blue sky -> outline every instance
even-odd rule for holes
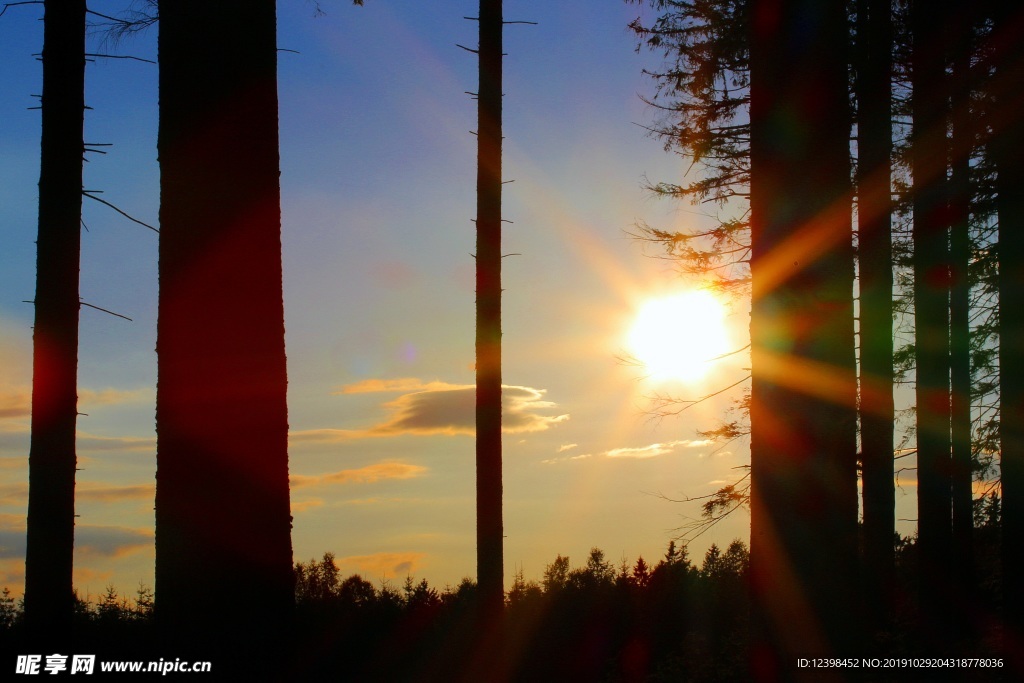
[[[279,2],[279,47],[279,62],[283,227],[295,557],[300,560],[334,551],[343,571],[401,582],[408,573],[442,586],[475,574],[472,427],[473,301],[475,103],[463,92],[477,88],[474,56],[455,46],[476,43],[475,1],[369,0],[363,9],[337,0],[318,18],[310,1]],[[665,261],[649,258],[625,233],[637,219],[668,229],[697,224],[701,209],[652,199],[642,189],[644,177],[678,181],[688,166],[643,132],[653,117],[637,95],[651,90],[641,71],[653,58],[637,54],[626,26],[643,9],[620,2],[507,0],[505,16],[540,24],[506,27],[505,94],[505,215],[507,219],[504,279],[506,581],[519,568],[535,579],[558,553],[582,563],[593,545],[613,559],[659,558],[674,531],[699,509],[659,498],[706,495],[733,478],[749,457],[744,442],[719,450],[699,439],[695,429],[714,426],[730,401],[723,395],[676,418],[651,421],[645,411],[654,392],[699,397],[742,375],[742,358],[722,363],[697,384],[659,383],[619,361],[632,320],[645,300],[688,287]],[[108,582],[127,592],[152,581],[157,235],[86,199],[80,291],[85,301],[133,318],[131,322],[83,308],[81,327],[79,453],[76,583],[82,592],[100,593]],[[23,570],[32,308],[38,172],[39,118],[32,95],[40,90],[41,8],[14,7],[0,19],[0,119],[0,187],[5,243],[0,259],[0,583],[20,592]],[[100,59],[88,65],[86,141],[114,144],[85,167],[86,187],[151,225],[157,222],[156,66],[142,62]],[[699,557],[710,543],[746,537],[747,515],[740,513],[694,543],[690,553]],[[114,47],[92,36],[91,48],[155,59],[155,31]],[[735,346],[744,345],[747,305],[737,301],[727,322]],[[93,9],[113,14],[125,3],[93,1]]]

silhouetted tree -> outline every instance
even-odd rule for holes
[[[891,0],[857,0],[856,11],[855,88],[857,108],[857,203],[860,294],[860,413],[863,498],[865,602],[870,625],[879,630],[885,627],[894,592],[895,489],[893,482],[894,421],[893,376],[893,268],[891,228],[892,212],[891,162],[892,148],[892,61],[893,37]]]
[[[952,548],[950,408],[948,198],[947,161],[949,150],[946,132],[948,91],[945,79],[944,18],[948,5],[916,1],[911,3],[910,18],[912,39],[911,68],[911,109],[913,124],[910,153],[912,174],[913,248],[918,485],[918,515],[922,617],[936,638],[946,637],[951,626],[949,609],[950,563],[946,561]]]
[[[997,207],[999,230],[999,296],[1000,316],[999,339],[1000,391],[1000,472],[1002,491],[1002,539],[1003,612],[1008,631],[1007,642],[1013,642],[1024,634],[1024,583],[1019,579],[1024,573],[1024,547],[1016,540],[1024,537],[1024,193],[1024,129],[1020,123],[1024,118],[1024,58],[1018,45],[1024,20],[1024,12],[1016,5],[993,2],[989,5],[993,24],[991,46],[994,75],[992,87],[995,108],[992,118],[994,141],[991,147],[997,173]],[[1018,673],[1024,668],[1019,657],[1015,663]]]
[[[751,479],[751,572],[758,619],[754,663],[757,675],[768,673],[759,667],[792,667],[797,652],[849,652],[854,645],[857,586],[856,390],[853,323],[853,264],[849,146],[850,119],[847,84],[847,25],[843,1],[750,1],[750,171],[752,312]]]
[[[955,2],[945,16],[945,36],[949,107],[949,129],[948,220],[950,225],[949,262],[950,427],[951,460],[950,465],[952,551],[957,558],[951,578],[954,584],[954,630],[951,635],[962,641],[968,639],[973,627],[970,613],[976,600],[974,593],[974,525],[971,390],[971,291],[970,264],[972,256],[971,224],[972,202],[971,164],[977,136],[971,114],[973,85],[971,62],[976,31],[975,3]]]
[[[273,0],[164,1],[159,3],[160,119],[158,145],[161,174],[159,273],[156,530],[156,615],[167,635],[205,647],[260,646],[286,626],[294,602],[288,483],[286,380],[282,292],[276,63],[276,14]]]
[[[25,583],[25,618],[30,630],[40,635],[45,632],[50,643],[66,642],[72,626],[74,599],[72,583],[74,533],[74,499],[76,460],[77,381],[82,184],[86,0],[45,0],[44,25],[41,152],[33,362],[33,379]]]
[[[546,567],[543,577],[543,586],[546,593],[551,594],[565,588],[567,584],[570,569],[569,558],[558,555],[554,561]]]
[[[479,0],[479,45],[478,128],[476,247],[476,455],[477,569],[481,608],[490,616],[499,614],[504,603],[503,562],[502,481],[501,295],[502,79],[502,49],[503,18],[501,0]]]

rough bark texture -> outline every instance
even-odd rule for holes
[[[1010,644],[1019,643],[1024,635],[1024,554],[1024,457],[1024,191],[1024,99],[1024,58],[1019,43],[1024,27],[1024,11],[1009,3],[994,3],[993,57],[995,62],[995,80],[993,85],[996,108],[993,118],[994,141],[992,147],[997,169],[997,207],[999,226],[1000,380],[1000,436],[1001,444],[1003,608],[1007,631],[1005,640],[1016,675],[1024,675],[1024,655]]]
[[[856,94],[858,105],[858,222],[860,298],[861,368],[861,421],[865,602],[868,624],[877,631],[886,629],[895,592],[894,579],[895,494],[893,464],[894,429],[892,306],[893,268],[891,233],[892,206],[891,182],[892,127],[891,123],[892,31],[890,0],[859,0],[857,6]]]
[[[974,24],[973,3],[958,0],[946,17],[946,40],[949,64],[950,132],[949,220],[950,224],[950,344],[951,434],[951,507],[953,554],[957,559],[952,579],[955,585],[954,624],[956,638],[961,641],[970,636],[972,620],[971,612],[977,609],[977,598],[974,593],[974,562],[973,521],[970,326],[970,286],[968,271],[971,254],[970,224],[971,202],[970,159],[975,144],[970,105],[971,94],[970,63]]]
[[[25,591],[25,617],[31,633],[47,633],[49,644],[60,644],[69,636],[74,605],[72,581],[74,532],[74,497],[76,462],[75,439],[77,407],[80,230],[81,220],[86,6],[84,0],[46,0],[45,5],[43,61],[42,127],[33,362],[33,378]]]
[[[479,59],[476,282],[476,455],[477,489],[477,567],[481,604],[486,613],[500,613],[503,603],[502,443],[501,436],[502,407],[501,342],[501,254],[502,16],[502,0],[481,0],[479,16]]]
[[[913,248],[917,428],[919,561],[921,585],[920,598],[926,641],[937,648],[943,646],[952,626],[949,599],[952,540],[951,489],[949,311],[949,227],[947,171],[948,145],[946,131],[947,114],[943,22],[947,4],[914,0],[911,5],[912,56],[911,67],[913,130],[911,144],[911,166],[913,178]]]
[[[755,678],[769,679],[794,666],[797,654],[851,652],[856,634],[857,586],[856,384],[852,292],[854,275],[852,240],[846,45],[848,38],[843,1],[755,0],[751,4],[751,232],[752,242],[751,569],[756,610],[753,662]]]
[[[171,638],[218,650],[245,641],[248,648],[258,648],[286,624],[293,602],[293,584],[288,481],[286,383],[282,289],[276,67],[276,17],[274,0],[172,0],[159,3],[160,123],[158,144],[161,173],[158,342],[156,537],[156,607],[158,620]]]

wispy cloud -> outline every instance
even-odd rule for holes
[[[22,528],[6,529],[0,529],[0,559],[8,559],[16,557],[25,558],[25,527]]]
[[[153,529],[112,526],[93,526],[84,525],[75,527],[75,553],[83,556],[120,558],[138,551],[153,548],[154,534]]]
[[[557,450],[558,453],[566,452],[567,451],[578,447],[578,444],[574,443],[570,443],[572,444],[567,444],[560,446]]]
[[[0,472],[6,472],[23,469],[27,472],[27,458],[23,456],[21,457],[0,457]]]
[[[370,577],[388,578],[404,576],[414,574],[420,562],[426,555],[420,552],[383,552],[370,555],[341,557],[336,560],[341,569],[354,568]]]
[[[0,418],[16,418],[29,416],[31,411],[31,395],[30,390],[26,389],[17,388],[4,391],[0,394]]]
[[[14,558],[0,559],[0,588],[7,587],[11,588],[13,598],[21,594],[15,590],[24,583],[24,570],[25,566],[23,557]],[[1,554],[0,558],[4,558]]]
[[[367,435],[430,434],[464,434],[471,435],[475,433],[475,385],[455,385],[434,383],[434,386],[400,396],[384,405],[391,411],[391,417],[386,421],[366,431]],[[569,419],[568,415],[548,416],[537,412],[555,407],[554,403],[543,399],[544,391],[528,387],[516,386],[503,386],[503,409],[502,426],[505,433],[538,432]]]
[[[637,458],[641,459],[661,456],[671,453],[678,448],[700,448],[712,444],[711,440],[676,440],[671,442],[657,443],[639,447],[627,447],[617,448],[606,451],[603,455],[610,458]]]
[[[75,552],[77,556],[93,558],[101,557],[116,558],[153,547],[154,535],[152,529],[108,526],[75,525]],[[22,525],[0,528],[0,558],[25,558],[25,527],[22,519]]]
[[[20,482],[18,483],[0,485],[0,505],[16,505],[20,506],[26,504],[28,493],[28,486],[27,482]]]
[[[350,469],[317,475],[303,475],[291,474],[290,481],[292,489],[310,486],[326,486],[331,485],[369,483],[385,479],[407,479],[421,476],[427,472],[427,468],[422,466],[395,462],[375,464],[356,469]]]
[[[357,438],[363,435],[361,431],[334,429],[314,429],[308,430],[289,431],[289,444],[308,443],[337,443]]]
[[[79,388],[78,393],[78,401],[79,409],[90,409],[100,406],[140,402],[152,398],[152,389],[142,389],[126,390],[109,388],[100,390]],[[7,418],[18,418],[30,416],[31,411],[31,388],[23,385],[0,390],[0,419]]]
[[[0,516],[0,531],[19,531],[24,533],[26,525],[26,516],[22,514],[1,513]]]
[[[91,484],[82,484],[75,487],[76,500],[83,502],[91,502],[114,503],[129,500],[152,500],[155,495],[155,484],[144,484],[121,486],[106,486]]]
[[[294,514],[306,511],[307,510],[323,506],[325,502],[321,499],[315,498],[317,499],[308,499],[300,501],[292,500],[290,504],[291,512]]]
[[[98,436],[78,431],[76,438],[76,446],[79,451],[154,451],[156,447],[156,437],[133,437],[129,436],[119,437]]]
[[[154,391],[150,388],[141,388],[128,390],[122,389],[107,388],[102,390],[84,389],[78,389],[79,407],[91,407],[103,405],[110,405],[138,403],[154,399]]]
[[[584,453],[571,456],[566,456],[547,459],[541,461],[542,464],[557,464],[563,462],[585,460],[593,457],[593,454],[589,453]]]
[[[675,440],[670,442],[658,443],[635,447],[620,447],[601,452],[600,455],[606,458],[622,459],[623,458],[644,459],[657,457],[669,454],[681,448],[700,448],[713,444],[712,440]],[[542,460],[542,464],[552,464],[587,459],[594,456],[590,453],[578,454],[580,455],[559,457]],[[576,447],[575,443],[558,448],[558,453],[562,453]]]
[[[91,591],[97,590],[97,586],[105,586],[109,585],[113,576],[113,570],[99,570],[87,567],[76,566],[73,571],[73,581],[76,589],[81,588],[83,592],[79,595],[83,599],[91,602],[96,600],[98,596]]]
[[[156,443],[155,436],[138,437],[134,436],[104,436],[78,431],[76,435],[76,448],[77,452],[101,451],[105,452],[118,451],[155,451]],[[30,434],[28,421],[21,423],[12,421],[0,427],[0,450],[28,449]]]
[[[334,395],[369,393],[398,393],[418,391],[428,391],[446,388],[454,385],[439,381],[425,382],[417,378],[399,378],[395,379],[370,379],[347,385],[340,388]]]
[[[342,387],[336,394],[389,393],[402,393],[398,397],[383,404],[390,416],[381,423],[362,430],[319,429],[293,432],[290,439],[294,442],[336,442],[357,438],[394,436],[410,434],[471,435],[475,433],[475,386],[434,381],[424,382],[414,377],[388,380],[372,379]],[[545,390],[522,386],[504,385],[503,390],[503,432],[511,434],[543,431],[569,419],[569,414],[547,415],[542,413],[553,408],[557,405],[545,399]]]

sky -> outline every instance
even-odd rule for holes
[[[320,2],[278,2],[281,187],[294,557],[303,561],[332,551],[342,572],[400,584],[408,574],[442,588],[475,575],[473,400],[475,152],[475,56],[456,45],[476,45],[475,0],[426,3],[409,0],[369,0],[361,9],[341,0]],[[659,60],[637,52],[626,25],[649,10],[618,0],[505,1],[505,19],[539,22],[505,28],[504,91],[504,201],[504,288],[504,506],[506,586],[517,571],[534,580],[559,553],[578,566],[596,545],[613,561],[657,560],[681,527],[699,516],[699,504],[668,500],[707,495],[737,478],[750,457],[747,443],[709,444],[696,431],[716,426],[739,393],[729,391],[675,417],[651,418],[652,396],[700,398],[743,377],[743,354],[716,363],[700,380],[666,381],[620,359],[630,353],[630,331],[645,303],[700,286],[628,235],[637,220],[672,231],[701,225],[715,209],[655,199],[644,189],[645,180],[679,182],[690,167],[646,134],[656,115],[640,98],[654,87],[641,73]],[[82,301],[131,318],[130,322],[87,307],[81,311],[75,583],[81,594],[95,596],[112,584],[124,594],[153,583],[154,408],[156,370],[157,234],[86,198],[81,271]],[[41,86],[42,7],[14,6],[0,18],[0,121],[0,199],[5,243],[0,255],[0,584],[19,594],[23,581],[31,354],[39,150],[38,94]],[[157,226],[159,169],[156,161],[157,67],[144,61],[98,58],[87,66],[86,142],[111,144],[87,159],[84,185],[141,221]],[[747,538],[748,514],[741,510],[690,543],[690,556],[699,561],[709,544]],[[156,29],[115,46],[97,29],[90,38],[90,51],[156,59]],[[749,304],[735,300],[728,307],[723,329],[730,349],[745,346]],[[114,15],[126,2],[92,0],[91,9]],[[701,321],[683,324],[683,336],[702,336]]]

